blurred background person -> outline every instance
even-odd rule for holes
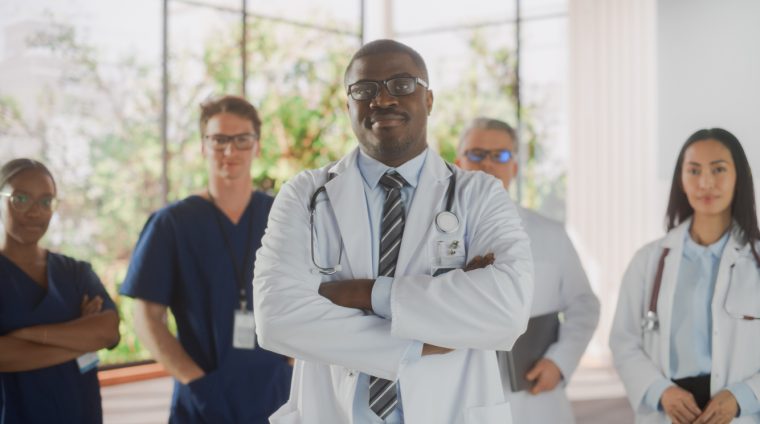
[[[43,163],[28,159],[15,159],[5,164],[0,171],[0,210],[5,232],[0,256],[0,420],[3,424],[64,423],[102,423],[101,395],[97,375],[97,355],[91,352],[115,346],[119,340],[119,317],[114,304],[89,264],[45,249],[38,243],[46,232],[57,203],[55,180]]]
[[[598,322],[600,306],[597,298],[592,291],[576,251],[562,224],[530,210],[518,206],[518,211],[531,242],[531,249],[534,261],[535,289],[531,312],[531,317],[562,314],[563,318],[559,325],[558,338],[528,372],[525,377],[533,385],[527,390],[513,391],[510,382],[510,373],[505,352],[498,352],[503,385],[506,399],[511,403],[515,423],[574,423],[571,406],[564,389],[576,368],[592,336]],[[506,190],[519,170],[516,158],[518,143],[514,129],[503,121],[482,117],[474,120],[462,134],[457,152],[456,164],[466,170],[480,170],[498,178]],[[516,344],[533,342],[524,340],[529,335],[522,335]]]
[[[253,188],[251,173],[252,160],[259,156],[261,122],[255,107],[240,96],[223,96],[201,104],[200,128],[202,137],[200,151],[207,163],[208,187],[196,194],[161,209],[150,216],[136,245],[121,293],[136,299],[134,314],[137,334],[153,355],[175,379],[170,418],[171,423],[262,423],[288,399],[291,371],[286,357],[262,349],[256,345],[253,319],[252,286],[254,254],[261,244],[273,198]],[[167,307],[171,309],[177,324],[177,339],[168,330],[166,318]]]
[[[634,256],[624,277],[610,339],[615,365],[622,379],[639,423],[755,423],[760,422],[760,303],[759,238],[752,175],[747,158],[737,138],[726,130],[715,128],[696,131],[683,145],[676,163],[667,210],[667,235],[641,248]]]

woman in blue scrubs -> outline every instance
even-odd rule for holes
[[[39,245],[39,240],[44,236],[56,205],[56,185],[50,172],[42,163],[27,159],[15,159],[5,164],[0,171],[0,209],[4,230],[4,243],[0,251],[0,424],[69,423],[102,423],[101,400],[96,368],[97,358],[92,352],[117,345],[120,337],[118,330],[119,318],[114,304],[89,264],[47,250]]]

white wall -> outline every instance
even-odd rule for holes
[[[760,124],[760,14],[760,2],[756,0],[660,0],[658,4],[657,44],[658,48],[658,123],[657,176],[658,192],[657,207],[664,215],[675,160],[682,144],[697,129],[709,127],[722,127],[732,132],[742,143],[754,172],[756,199],[760,193]]]

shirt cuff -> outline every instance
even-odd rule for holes
[[[668,387],[675,385],[671,381],[663,378],[651,384],[647,390],[644,397],[644,405],[649,407],[654,411],[662,411],[661,403],[660,402],[663,393]]]
[[[751,388],[745,383],[740,382],[728,385],[725,389],[732,393],[736,399],[739,408],[739,412],[738,416],[746,416],[755,414],[760,412],[760,403]]]
[[[405,365],[416,362],[422,358],[423,343],[414,339],[402,358],[402,364]]]
[[[373,312],[380,317],[387,319],[392,319],[391,304],[391,290],[393,281],[393,278],[385,276],[376,277],[371,294],[371,301]]]

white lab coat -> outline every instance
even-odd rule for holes
[[[508,380],[504,380],[505,397],[510,403],[515,423],[526,424],[543,424],[547,423],[568,424],[575,422],[570,404],[565,391],[565,386],[572,376],[593,334],[599,319],[600,303],[592,291],[578,255],[562,224],[530,210],[517,207],[530,240],[535,272],[535,287],[531,317],[557,311],[563,312],[564,318],[560,326],[558,341],[550,347],[545,356],[553,361],[562,372],[563,380],[554,390],[533,395],[526,391],[512,392]]]
[[[670,379],[670,336],[672,304],[676,301],[675,291],[685,236],[692,221],[688,220],[669,232],[664,238],[646,245],[636,253],[624,276],[610,338],[615,365],[624,384],[638,423],[666,423],[671,422],[664,413],[655,411],[643,404],[644,397],[649,386],[660,377]],[[718,271],[711,307],[713,323],[712,349],[711,394],[714,395],[731,383],[743,381],[749,385],[756,397],[760,397],[760,320],[744,320],[743,316],[760,317],[760,272],[749,246],[732,233],[724,249]],[[663,248],[670,248],[665,263],[657,307],[659,318],[659,331],[642,332],[641,321],[649,306],[656,270]],[[733,423],[760,423],[760,414],[736,418]]]
[[[485,424],[510,422],[510,406],[504,399],[494,350],[509,349],[526,327],[533,290],[532,265],[529,242],[514,205],[497,180],[487,175],[456,170],[457,184],[453,209],[461,221],[459,230],[449,236],[439,232],[433,223],[435,215],[444,209],[450,171],[437,153],[429,152],[406,221],[391,297],[392,321],[335,305],[316,292],[321,282],[354,278],[373,278],[369,226],[362,178],[356,164],[358,148],[328,170],[337,175],[326,183],[328,168],[303,172],[282,188],[271,210],[268,227],[257,255],[253,285],[258,341],[264,348],[296,358],[290,400],[269,419],[273,424],[337,424],[353,422],[353,407],[358,371],[400,382],[405,422],[416,424]],[[431,254],[442,239],[446,245],[457,239],[461,245],[449,259],[461,267],[474,256],[494,252],[496,259],[493,265],[466,273],[459,269],[432,278]],[[307,205],[314,191],[325,183],[329,203],[321,194],[316,217],[316,259],[321,266],[336,265],[342,237],[341,271],[331,276],[315,275],[310,253],[310,231]],[[456,349],[448,354],[426,356],[416,361],[401,363],[413,340]]]

